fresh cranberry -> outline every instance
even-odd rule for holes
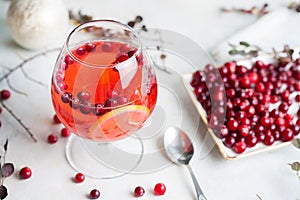
[[[283,130],[283,133],[282,131],[280,137],[283,142],[290,141],[294,138],[294,134],[292,130],[288,128],[288,129]]]
[[[248,70],[245,66],[241,65],[237,65],[236,68],[236,70],[237,74],[241,76],[242,75],[246,74],[248,71]]]
[[[299,103],[300,101],[300,94],[299,94],[295,96],[295,101]]]
[[[131,50],[127,52],[127,54],[129,58],[133,56],[136,52],[138,50],[135,49],[133,50]]]
[[[253,83],[255,84],[258,83],[259,79],[259,77],[257,73],[253,72],[251,72],[251,74],[250,72],[248,76],[252,84]]]
[[[157,195],[164,195],[166,191],[166,186],[162,183],[157,183],[154,188],[154,194]]]
[[[281,95],[281,97],[283,101],[287,101],[289,99],[290,93],[288,90],[287,90],[283,91],[283,93]]]
[[[145,193],[145,191],[143,187],[139,186],[138,186],[134,189],[134,193],[133,193],[135,197],[140,197],[144,195]]]
[[[289,106],[286,102],[282,102],[279,106],[279,111],[280,111],[284,113],[285,113],[289,110]]]
[[[266,127],[270,126],[271,122],[269,117],[265,116],[264,116],[262,117],[261,117],[260,121],[262,125]]]
[[[60,124],[61,122],[56,114],[53,116],[53,120],[55,124]]]
[[[27,179],[31,177],[32,176],[32,172],[30,168],[28,167],[24,167],[20,170],[19,175],[19,177],[22,179]]]
[[[260,60],[257,60],[254,65],[254,67],[259,68],[257,69],[262,69],[266,68],[266,66],[264,62]]]
[[[68,85],[64,82],[59,82],[58,84],[57,82],[57,87],[58,87],[60,91],[64,91],[68,89]]]
[[[259,93],[264,93],[265,91],[265,85],[262,83],[258,83],[256,86],[256,91],[261,92]]]
[[[98,189],[94,189],[92,190],[91,190],[89,195],[90,197],[90,199],[98,199],[100,196],[100,191]]]
[[[241,136],[243,137],[247,137],[249,135],[250,127],[246,125],[239,125],[238,127],[238,131]]]
[[[238,129],[238,125],[239,125],[237,121],[233,118],[230,118],[227,123],[227,127],[230,131],[234,131]]]
[[[74,181],[77,183],[82,183],[85,179],[85,175],[81,173],[77,173],[74,178]]]
[[[71,133],[69,129],[65,128],[62,128],[61,131],[61,136],[64,137],[68,137],[70,134]]]
[[[85,91],[82,91],[77,94],[77,98],[81,101],[89,101],[91,97],[90,93]]]
[[[57,142],[58,140],[58,136],[55,134],[51,134],[47,136],[49,137],[47,138],[48,142],[48,143],[53,144]]]
[[[240,82],[242,88],[246,88],[250,87],[251,83],[250,78],[246,76],[242,78]]]
[[[228,69],[228,71],[231,73],[235,73],[236,69],[236,62],[232,61],[233,62],[228,62],[223,65]]]
[[[86,53],[86,49],[83,47],[78,47],[80,48],[76,49],[76,54],[80,56],[84,55]]]
[[[248,135],[245,140],[245,142],[248,148],[249,147],[254,147],[258,142],[258,140],[256,136],[254,135]]]
[[[96,45],[92,43],[88,43],[87,45],[86,43],[85,49],[87,52],[91,52],[95,49]]]
[[[0,93],[1,97],[2,100],[6,100],[6,99],[10,98],[11,94],[9,90],[4,89],[4,91],[3,89]]]
[[[286,123],[284,118],[278,117],[277,119],[276,117],[275,124],[278,126],[285,126]]]
[[[224,145],[228,147],[229,148],[230,148],[234,145],[236,141],[234,137],[230,135],[226,136],[226,137],[223,143],[224,143]]]
[[[269,146],[273,144],[275,141],[275,139],[273,135],[266,135],[264,141],[263,142],[264,144]]]
[[[245,151],[247,147],[245,142],[241,141],[236,143],[235,143],[233,147],[233,150],[237,153],[239,154],[244,152]]]

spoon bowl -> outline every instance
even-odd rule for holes
[[[193,156],[194,152],[193,144],[186,133],[180,129],[176,127],[170,127],[165,131],[163,141],[166,152],[171,161],[177,164],[181,164],[185,165],[188,169],[192,178],[197,194],[198,200],[207,200],[198,182],[196,177],[193,172],[191,167],[190,167],[189,163]]]

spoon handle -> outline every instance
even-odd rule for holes
[[[188,163],[187,165],[186,165],[189,171],[193,181],[195,189],[197,194],[198,200],[207,200],[207,199],[204,194],[200,186],[194,173],[192,169]]]

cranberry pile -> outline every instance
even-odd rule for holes
[[[295,136],[299,134],[300,126],[300,65],[292,62],[286,63],[280,61],[268,64],[258,60],[249,68],[238,64],[234,61],[225,63],[222,67],[216,68],[209,64],[202,70],[194,72],[190,84],[194,89],[194,93],[206,112],[210,127],[223,142],[225,146],[232,149],[237,153],[242,153],[248,148],[253,147],[260,142],[266,145],[271,145],[276,141],[291,141]]]

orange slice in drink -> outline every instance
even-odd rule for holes
[[[90,127],[90,132],[93,136],[91,137],[110,141],[120,139],[124,137],[129,134],[133,133],[137,130],[142,127],[143,123],[147,120],[150,114],[150,111],[148,107],[140,105],[130,105],[119,108],[115,109],[105,114],[97,120],[97,122]]]

